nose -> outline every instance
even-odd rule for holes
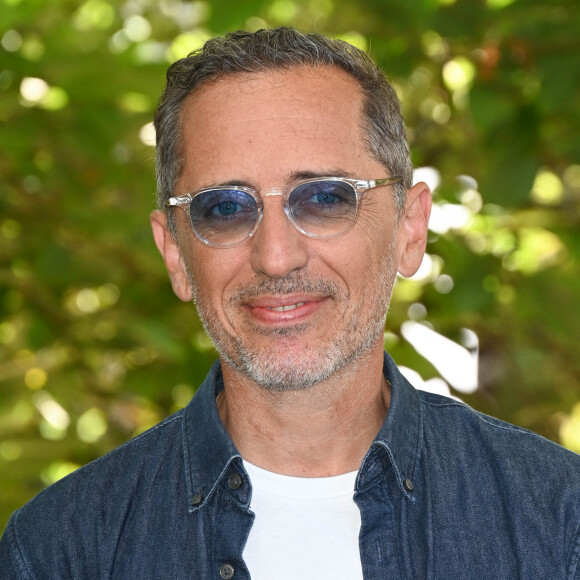
[[[262,220],[256,232],[250,241],[252,248],[250,261],[252,267],[255,272],[274,278],[281,278],[293,271],[304,268],[308,261],[308,239],[295,228],[285,214],[283,203],[283,197],[279,195],[269,195],[264,197],[264,206]]]

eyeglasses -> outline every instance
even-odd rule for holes
[[[293,225],[300,233],[313,238],[333,238],[348,232],[355,224],[362,194],[369,189],[401,182],[403,178],[397,177],[369,180],[326,177],[304,181],[287,193],[275,188],[264,190],[259,196],[257,191],[248,187],[235,185],[205,188],[195,192],[169,198],[166,202],[166,207],[175,206],[181,207],[188,216],[194,233],[202,243],[215,247],[231,247],[241,244],[254,235],[262,218],[264,205],[262,197],[282,196],[285,214]]]

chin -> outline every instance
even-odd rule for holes
[[[234,369],[261,387],[273,392],[292,391],[308,389],[325,380],[336,373],[344,369],[360,358],[366,358],[370,352],[382,338],[383,325],[377,331],[366,333],[359,341],[343,339],[321,346],[301,348],[291,344],[278,344],[276,348],[266,348],[262,349],[246,348],[237,341],[236,348],[217,349],[222,359]]]

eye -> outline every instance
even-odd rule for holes
[[[340,197],[331,191],[326,190],[314,194],[309,201],[320,204],[332,204],[340,201]]]
[[[343,211],[349,208],[356,207],[356,194],[350,185],[346,183],[335,181],[323,181],[319,182],[307,183],[296,188],[292,193],[290,197],[290,204],[296,212],[333,212],[339,209]]]
[[[225,216],[229,216],[233,215],[238,212],[242,209],[241,205],[233,201],[223,201],[216,205],[211,208],[210,213],[214,215]]]
[[[194,223],[209,222],[228,221],[242,219],[251,219],[257,214],[257,209],[256,202],[252,196],[243,191],[232,189],[225,189],[223,190],[208,190],[200,193],[193,198],[190,207],[191,218]]]

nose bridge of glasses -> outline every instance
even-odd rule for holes
[[[296,222],[289,204],[289,194],[284,192],[281,188],[265,188],[259,193],[262,199],[269,197],[280,197],[282,202],[282,208],[286,217],[292,226],[301,233],[304,234],[306,233],[300,228]],[[263,207],[260,212],[260,218],[264,217],[263,216]]]
[[[289,218],[290,218],[288,203],[288,197],[281,189],[277,188],[266,188],[260,192],[261,199],[264,199],[270,197],[278,197],[282,198],[282,202],[284,211]]]
[[[267,188],[267,189],[262,190],[261,195],[264,199],[266,197],[270,197],[279,196],[285,198],[285,194],[284,193],[281,189],[277,188]]]

